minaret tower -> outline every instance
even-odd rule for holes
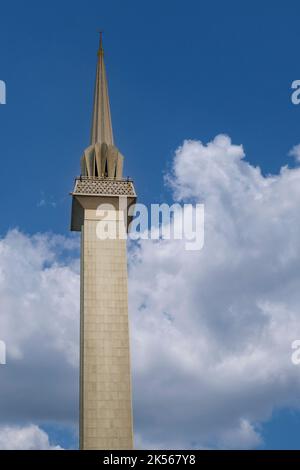
[[[114,144],[108,91],[101,34],[98,54],[90,146],[85,150],[81,159],[81,176],[76,178],[72,198],[71,231],[81,231],[80,351],[80,449],[132,449],[133,445],[129,335],[127,282],[127,258],[125,237],[128,218],[128,208],[135,203],[136,195],[132,180],[123,178],[123,157]],[[103,235],[105,222],[109,228],[110,236]],[[104,204],[109,204],[109,211],[100,210]]]

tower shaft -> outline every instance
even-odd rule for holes
[[[129,339],[127,285],[127,263],[126,240],[116,239],[98,240],[97,235],[97,225],[99,221],[95,215],[95,210],[85,209],[82,233],[81,288],[81,391],[80,414],[81,418],[80,435],[80,445],[82,449],[133,449],[132,425],[131,390]]]

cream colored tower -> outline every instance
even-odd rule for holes
[[[132,181],[122,178],[123,157],[114,145],[101,34],[100,37],[95,88],[91,138],[91,145],[85,150],[81,160],[81,176],[75,180],[75,185],[72,195],[72,210],[71,231],[81,231],[81,279],[80,338],[80,449],[132,449],[133,443],[129,338],[127,284],[127,264],[126,241],[119,233],[123,220],[128,222],[127,210],[137,199]],[[98,209],[104,204],[110,204],[110,210],[103,213],[110,229],[115,228],[117,236],[103,237],[103,219]]]

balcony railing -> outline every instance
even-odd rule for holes
[[[79,176],[75,178],[75,181],[79,181],[96,180],[117,181],[129,182],[133,182],[133,179],[129,177],[115,178],[117,177],[111,177],[87,176]]]

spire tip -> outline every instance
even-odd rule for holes
[[[104,53],[103,46],[103,32],[101,31],[99,31],[100,38],[99,39],[99,46],[98,55],[102,54]]]

